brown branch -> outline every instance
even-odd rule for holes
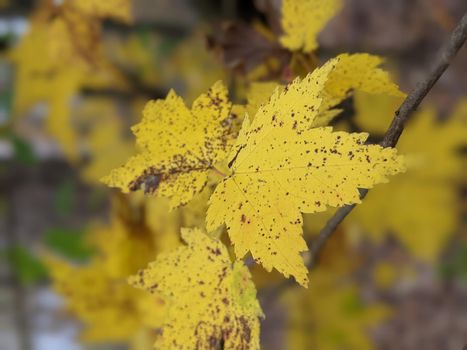
[[[412,114],[418,107],[422,101],[449,66],[452,60],[465,42],[467,37],[467,12],[452,33],[449,39],[439,52],[437,60],[430,73],[425,80],[419,83],[409,94],[396,112],[391,124],[384,136],[380,144],[384,147],[394,147],[397,143],[404,129],[405,124]],[[316,256],[319,252],[324,244],[332,235],[336,228],[353,209],[357,204],[341,207],[327,223],[311,246],[312,258],[307,267],[311,268],[316,260]],[[369,190],[361,190],[361,198],[363,199]]]
[[[397,143],[404,129],[405,124],[447,68],[465,42],[467,37],[467,12],[452,33],[446,43],[440,50],[435,64],[425,80],[419,83],[409,94],[396,112],[395,116],[380,145],[384,147],[394,147]],[[307,245],[310,246],[311,259],[307,262],[306,266],[310,271],[315,265],[317,256],[325,244],[335,231],[337,227],[354,208],[356,204],[341,207],[326,224],[319,234],[317,238],[312,241],[307,239]],[[264,296],[268,299],[272,299],[288,286],[292,284],[289,280],[281,284],[271,288]],[[359,191],[362,200],[368,192],[367,188]]]

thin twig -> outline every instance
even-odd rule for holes
[[[467,12],[461,20],[450,36],[447,42],[440,50],[435,64],[425,80],[419,83],[415,87],[406,98],[395,114],[395,116],[380,145],[384,147],[394,147],[397,143],[403,131],[407,121],[447,68],[465,42],[467,37]],[[307,262],[306,267],[310,270],[315,266],[316,260],[319,253],[325,244],[335,231],[337,227],[354,208],[357,204],[351,204],[338,209],[332,218],[330,218],[316,239],[306,241],[310,247],[311,259]],[[288,286],[292,284],[291,279],[269,289],[264,297],[268,300],[273,299],[283,290]],[[363,199],[369,191],[363,188],[360,192],[360,198]]]
[[[448,41],[440,50],[436,63],[425,80],[419,83],[409,94],[396,112],[391,124],[384,136],[380,144],[384,147],[394,147],[397,143],[403,131],[407,121],[450,64],[452,60],[465,42],[467,37],[467,12],[452,33]],[[337,212],[327,223],[311,246],[311,253],[314,255],[307,267],[311,268],[316,260],[316,256],[324,244],[334,232],[336,228],[353,209],[357,204],[353,204],[340,208]],[[361,198],[363,199],[369,190],[361,190]]]

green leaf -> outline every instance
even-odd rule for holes
[[[24,247],[20,246],[16,246],[6,251],[5,254],[15,274],[22,284],[33,284],[38,282],[47,278],[48,274],[46,268],[36,256],[28,249]]]
[[[88,259],[93,254],[94,250],[85,243],[83,232],[74,230],[55,228],[47,231],[44,236],[44,244],[53,251],[69,259],[81,261]]]

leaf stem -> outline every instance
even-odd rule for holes
[[[217,174],[221,176],[222,177],[227,177],[227,174],[226,174],[214,166],[211,169]]]

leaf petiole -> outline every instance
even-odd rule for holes
[[[211,169],[217,174],[222,177],[227,177],[227,174],[226,174],[214,166]]]

